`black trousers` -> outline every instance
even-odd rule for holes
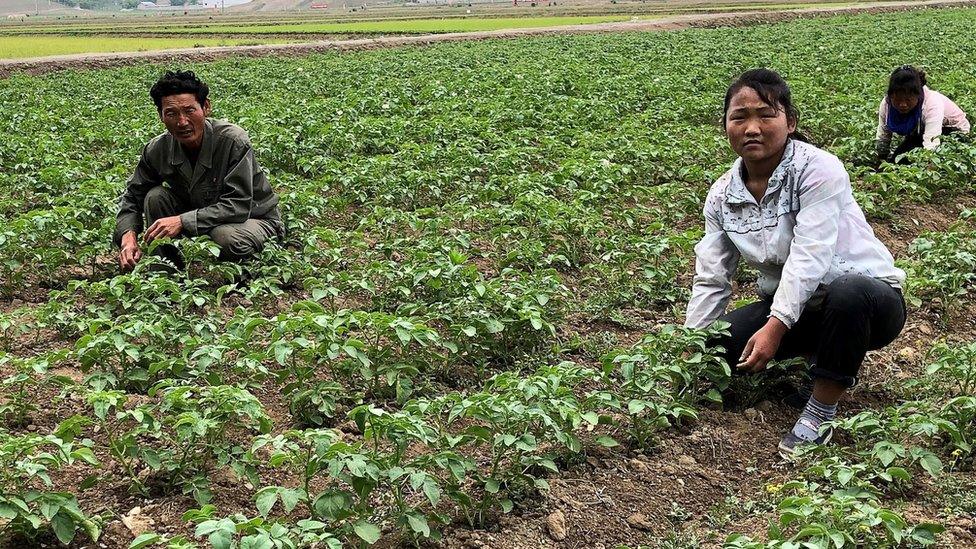
[[[856,383],[859,370],[867,351],[879,349],[892,342],[903,329],[906,319],[906,304],[900,291],[879,280],[861,275],[845,275],[826,285],[826,295],[821,304],[806,307],[797,322],[784,336],[776,356],[780,360],[799,357],[814,357],[810,374],[815,378],[828,378],[849,387]],[[730,311],[719,319],[730,323],[730,336],[715,341],[727,350],[725,358],[734,371],[747,342],[768,320],[772,302],[771,298]]]
[[[921,132],[916,132],[906,136],[895,150],[891,157],[892,159],[911,150],[923,147],[923,136]],[[958,128],[946,127],[942,127],[942,135],[947,135],[958,131]]]

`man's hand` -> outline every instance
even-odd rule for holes
[[[135,231],[129,231],[122,236],[119,257],[119,264],[122,269],[126,271],[133,269],[142,256],[142,252],[139,247],[137,237]]]
[[[774,358],[781,342],[782,338],[788,330],[785,324],[775,317],[770,317],[767,323],[748,340],[739,362],[736,367],[742,371],[755,373],[765,369],[769,361]]]
[[[182,228],[181,217],[179,215],[157,219],[147,230],[144,239],[148,243],[158,238],[168,237],[172,238],[180,235]]]

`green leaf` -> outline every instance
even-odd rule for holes
[[[214,549],[231,549],[233,541],[232,537],[232,533],[226,530],[222,530],[211,533],[208,539]]]
[[[19,514],[17,508],[7,503],[0,503],[0,518],[7,519],[14,519]]]
[[[93,474],[86,477],[79,485],[79,489],[83,491],[93,487],[98,483],[99,479],[98,474]]]
[[[258,511],[261,515],[266,517],[277,501],[278,491],[278,487],[265,487],[258,492],[255,497],[255,504]]]
[[[912,539],[913,539],[924,545],[930,545],[935,543],[936,539],[936,535],[945,531],[945,527],[939,524],[931,523],[922,523],[912,528],[910,535]]]
[[[42,499],[39,506],[43,517],[48,520],[52,520],[61,508],[61,501],[60,499],[53,501]]]
[[[129,545],[128,549],[142,549],[154,545],[162,540],[161,536],[155,533],[147,532],[136,537]]]
[[[441,492],[439,488],[436,483],[432,482],[425,482],[423,486],[423,491],[426,496],[432,507],[436,507],[440,499]]]
[[[375,525],[365,521],[360,521],[354,524],[354,530],[357,536],[368,544],[372,545],[380,539],[381,533],[380,529]]]
[[[142,452],[142,458],[151,469],[158,471],[162,466],[162,460],[156,451],[148,449]]]
[[[920,464],[924,470],[930,474],[935,479],[942,471],[943,465],[940,459],[932,453],[926,453],[920,460]]]
[[[325,289],[321,288],[314,288],[311,293],[312,299],[318,301],[322,299],[328,295],[328,293]]]
[[[54,532],[60,542],[65,545],[68,545],[74,537],[76,526],[74,520],[62,513],[59,513],[51,519],[51,525]]]
[[[553,460],[549,459],[542,459],[537,461],[537,465],[558,474],[558,468]]]
[[[97,541],[101,534],[100,524],[84,515],[77,507],[76,501],[66,505],[62,508],[62,512],[70,516],[77,526],[81,528],[91,541]]]
[[[504,324],[499,321],[495,319],[488,319],[485,323],[487,331],[492,334],[498,333],[504,330]]]
[[[905,481],[910,481],[910,475],[907,470],[901,467],[889,467],[886,471],[892,478],[896,478]]]
[[[794,539],[801,540],[823,536],[827,533],[825,528],[819,524],[812,524],[814,525],[809,525],[801,529],[794,537]]]
[[[601,446],[609,448],[619,446],[619,444],[616,440],[608,436],[605,435],[597,437],[596,442]]]
[[[330,491],[322,494],[316,499],[313,506],[317,515],[333,520],[337,520],[347,515],[345,513],[347,508],[352,505],[352,499],[348,493],[337,491]]]
[[[850,469],[846,468],[838,471],[837,476],[838,481],[842,486],[846,486],[854,476],[854,471]]]
[[[304,491],[299,489],[289,489],[281,488],[278,493],[280,497],[286,513],[290,513],[302,499],[304,495]]]
[[[407,516],[410,527],[414,532],[421,534],[425,537],[430,537],[430,528],[426,517],[419,514],[411,514]]]

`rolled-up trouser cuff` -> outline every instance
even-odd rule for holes
[[[815,379],[819,378],[832,380],[842,385],[846,388],[854,387],[859,379],[855,376],[849,376],[823,368],[814,365],[809,371],[809,375]]]

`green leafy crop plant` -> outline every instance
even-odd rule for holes
[[[912,259],[902,263],[908,274],[909,299],[920,304],[922,298],[938,299],[947,314],[943,321],[949,322],[948,316],[959,308],[961,300],[965,300],[976,280],[976,232],[972,225],[972,220],[962,219],[946,232],[921,234],[911,245]]]
[[[945,530],[941,526],[929,523],[911,524],[900,514],[886,507],[870,492],[856,488],[843,490],[831,490],[820,484],[801,481],[792,481],[777,489],[786,494],[778,504],[779,520],[769,525],[767,542],[762,542],[737,534],[728,537],[724,545],[728,549],[784,549],[803,547],[830,549],[865,546],[875,547],[926,546],[936,543],[935,535]]]
[[[651,449],[654,445],[656,434],[666,428],[686,420],[697,419],[696,405],[704,401],[721,402],[721,389],[727,387],[731,374],[729,365],[717,355],[717,348],[707,345],[708,339],[722,333],[728,327],[717,323],[708,332],[668,326],[657,333],[647,335],[631,349],[613,352],[603,357],[603,371],[606,385],[613,396],[620,400],[614,405],[628,416],[628,434],[638,448]]]
[[[73,451],[88,437],[105,468],[75,458],[70,472],[100,481],[72,495],[89,516],[106,487],[127,487],[189,514],[139,544],[245,546],[425,542],[464,523],[491,529],[498,514],[533,509],[551,481],[598,452],[621,458],[662,448],[676,423],[693,432],[714,413],[704,411],[730,381],[707,333],[660,327],[678,322],[690,281],[704,195],[734,158],[721,129],[721,102],[729,81],[747,67],[771,66],[790,81],[804,133],[848,165],[858,201],[896,237],[911,231],[916,211],[969,204],[976,178],[976,145],[948,137],[938,153],[914,152],[909,165],[872,165],[877,108],[891,67],[907,61],[926,67],[933,87],[976,113],[970,66],[976,50],[972,8],[824,18],[744,28],[546,37],[264,59],[229,58],[192,67],[211,86],[214,114],[247,128],[259,160],[280,196],[287,237],[249,264],[215,262],[213,243],[204,237],[178,241],[191,263],[187,276],[165,277],[146,269],[119,275],[110,242],[118,196],[145,143],[163,130],[146,91],[162,69],[156,65],[11,76],[0,83],[0,328],[3,435],[44,449],[52,425],[80,413]],[[899,512],[936,475],[946,479],[972,468],[974,411],[966,341],[946,332],[947,347],[931,354],[933,369],[912,399],[840,426],[845,445],[804,462],[786,523],[768,543],[862,544],[924,543],[935,528],[919,527]],[[971,219],[938,233],[924,232],[912,248],[894,248],[908,271],[912,324],[942,305],[961,312],[973,288]],[[0,524],[3,534],[45,535],[52,519],[67,536],[67,521],[41,515],[21,494],[31,518]],[[243,479],[232,496],[191,512],[189,495],[207,502],[210,474],[229,470]],[[22,489],[60,493],[69,491],[57,474]],[[752,295],[749,276],[741,277],[738,298]],[[248,271],[247,285],[232,284]]]
[[[81,461],[95,466],[98,462],[88,442],[74,440],[78,434],[73,420],[69,420],[49,435],[26,434],[19,436],[0,431],[0,533],[7,538],[19,539],[21,543],[34,544],[39,536],[51,531],[62,544],[69,544],[80,530],[92,541],[99,538],[101,527],[99,521],[86,515],[80,508],[75,495],[53,489],[54,483],[50,475],[59,468]]]
[[[248,475],[243,459],[246,449],[232,440],[231,433],[241,430],[265,433],[271,430],[271,421],[258,400],[246,390],[232,386],[159,386],[151,391],[150,396],[158,399],[153,402],[128,406],[129,398],[121,391],[95,387],[85,395],[98,424],[106,434],[106,450],[122,468],[132,491],[149,495],[152,484],[159,485],[164,493],[177,488],[185,494],[190,494],[202,505],[212,497],[208,475],[215,469],[227,467],[242,475]]]

